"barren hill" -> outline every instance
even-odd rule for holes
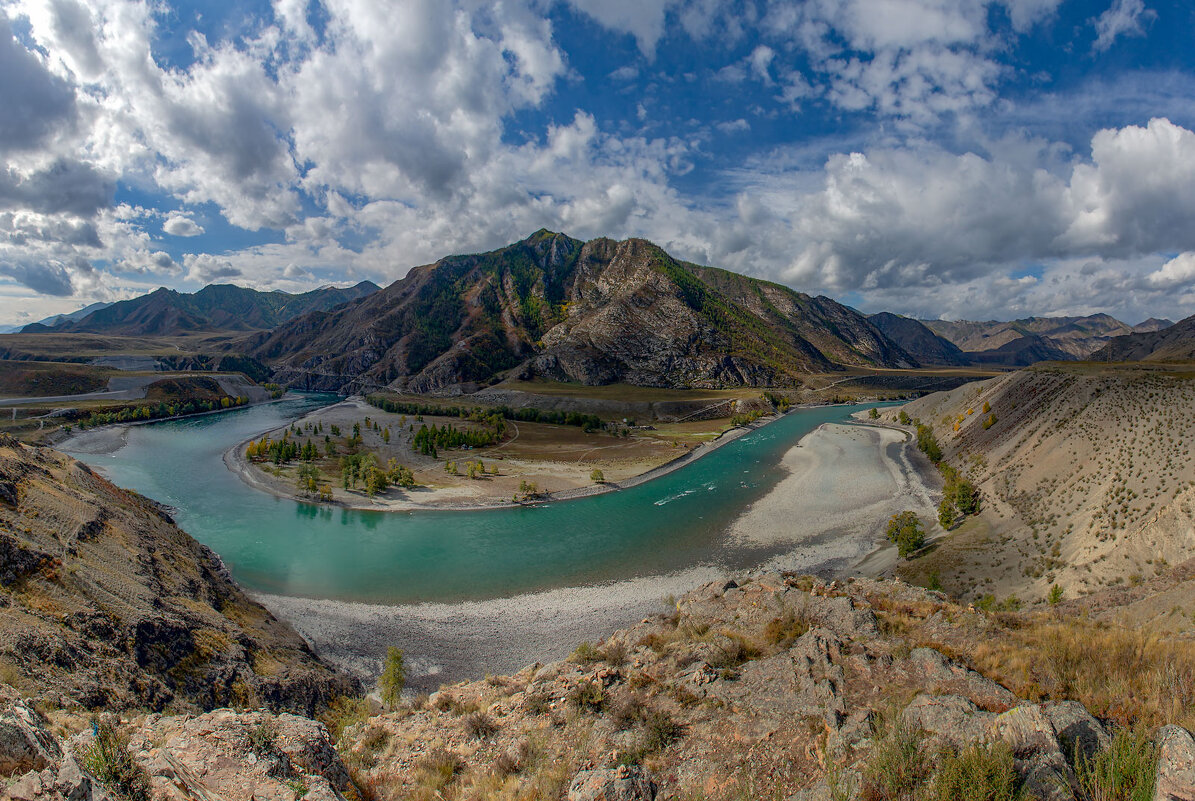
[[[886,312],[869,315],[869,321],[889,338],[922,364],[933,365],[967,366],[973,363],[973,358],[947,339],[936,334],[921,321]]]
[[[320,663],[296,632],[246,596],[231,580],[217,557],[178,528],[160,508],[137,494],[116,487],[79,462],[53,450],[23,445],[0,435],[0,669],[5,681],[55,704],[110,709],[207,709],[235,703],[312,712],[356,684]]]
[[[916,362],[855,311],[824,297],[811,297],[779,285],[677,260],[644,239],[580,241],[542,230],[523,241],[490,253],[449,257],[416,269],[379,293],[334,311],[308,314],[255,339],[249,350],[276,369],[278,379],[305,388],[338,389],[387,386],[420,393],[490,383],[500,376],[539,377],[595,385],[623,382],[641,385],[699,387],[793,385],[804,372],[834,370],[841,365],[914,366]]]
[[[1041,359],[1042,349],[1050,349],[1047,359],[1084,359],[1113,337],[1131,333],[1134,329],[1105,313],[1081,317],[1032,317],[1008,321],[959,321],[927,320],[921,321],[935,333],[951,341],[964,351],[974,355],[975,361],[986,363],[1000,363],[1025,366]],[[1012,344],[1023,338],[1036,338],[1037,351],[1025,350],[1025,345],[1016,346]]]
[[[1031,599],[1043,597],[1054,582],[1073,595],[1106,586],[1141,582],[1166,566],[1195,557],[1195,462],[1189,456],[1195,441],[1195,381],[1190,373],[1140,365],[1081,365],[1042,365],[908,403],[905,411],[933,427],[948,462],[972,476],[981,486],[987,508],[980,518],[949,537],[915,569],[921,572],[939,570],[946,589],[960,593],[1015,593]]]

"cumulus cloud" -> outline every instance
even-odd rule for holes
[[[15,40],[8,18],[0,10],[0,107],[5,111],[0,116],[0,150],[24,150],[40,146],[59,129],[73,124],[76,114],[74,91],[67,81],[51,73],[37,54],[27,49]]]
[[[1148,286],[1161,289],[1170,289],[1195,285],[1195,252],[1185,252],[1168,261],[1157,270],[1148,274],[1145,281]]]
[[[1147,9],[1143,0],[1114,0],[1111,6],[1094,20],[1097,37],[1092,47],[1098,53],[1110,48],[1119,36],[1144,36],[1144,25],[1156,17],[1156,12]]]
[[[191,237],[200,235],[204,233],[204,228],[187,215],[175,212],[169,215],[162,227],[164,232],[172,236],[185,237]]]
[[[184,259],[184,265],[186,269],[186,276],[188,280],[206,284],[243,275],[241,270],[233,265],[228,259],[210,254],[185,254]]]
[[[137,250],[120,260],[114,266],[114,270],[122,273],[138,275],[176,275],[182,272],[182,268],[178,265],[170,255],[162,251]]]
[[[37,292],[57,296],[67,296],[73,294],[74,290],[69,271],[61,262],[34,263],[26,262],[16,262],[0,259],[0,276],[5,276]]]

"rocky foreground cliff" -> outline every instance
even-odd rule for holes
[[[51,449],[26,446],[7,436],[0,436],[0,681],[55,707],[108,710],[203,710],[233,704],[315,713],[336,696],[357,691],[357,684],[321,663],[297,634],[238,589],[214,553],[179,529],[162,508],[138,494],[116,487],[81,463]]]
[[[838,370],[843,365],[911,368],[917,362],[857,312],[825,297],[813,297],[773,283],[677,260],[645,239],[580,241],[542,230],[523,241],[490,253],[449,257],[419,268],[377,293],[331,311],[309,313],[251,341],[246,348],[275,369],[275,379],[301,388],[343,391],[385,387],[414,392],[471,390],[508,375],[602,385],[616,382],[661,387],[792,386],[806,373]]]
[[[138,799],[549,799],[891,799],[1187,799],[1195,796],[1195,742],[1186,728],[1195,723],[1195,646],[1188,641],[1162,642],[1063,607],[1031,613],[989,613],[953,603],[943,595],[898,582],[863,580],[827,583],[808,576],[765,574],[707,585],[662,607],[662,612],[597,644],[584,644],[566,661],[447,687],[372,716],[364,706],[342,706],[323,723],[290,715],[227,709],[194,716],[142,715],[88,722],[76,714],[8,696],[0,707],[0,772],[9,772],[8,796],[22,801],[124,797]]]

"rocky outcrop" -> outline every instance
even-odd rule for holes
[[[579,771],[575,776],[568,790],[568,801],[653,801],[656,797],[656,785],[641,767],[633,766],[621,766],[617,768]]]
[[[142,708],[209,709],[235,703],[314,713],[336,695],[355,692],[358,684],[322,664],[295,632],[238,589],[214,554],[182,532],[158,506],[134,493],[118,489],[83,465],[56,451],[24,445],[0,436],[0,481],[13,486],[14,503],[0,505],[0,661],[11,683],[58,706],[104,709]]]
[[[159,801],[291,801],[300,797],[313,801],[345,801],[345,792],[355,795],[349,776],[322,723],[291,715],[219,710],[195,717],[152,715],[129,727],[102,753],[106,770],[97,775],[89,769],[97,735],[89,729],[60,744],[48,732],[40,715],[30,720],[30,737],[50,743],[53,749],[36,762],[28,760],[5,774],[15,777],[3,796],[14,801],[99,801],[128,797],[153,798]]]
[[[276,379],[302,388],[361,391],[384,387],[419,393],[472,391],[507,375],[570,381],[593,385],[617,382],[666,387],[792,386],[806,373],[840,369],[841,365],[900,367],[917,363],[857,312],[824,297],[811,297],[779,285],[676,260],[648,241],[599,239],[584,243],[542,230],[523,241],[491,253],[451,257],[411,271],[407,276],[372,296],[330,312],[314,312],[251,340],[249,350],[274,368]]]

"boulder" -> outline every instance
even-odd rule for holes
[[[1042,710],[1051,723],[1056,734],[1058,743],[1065,757],[1073,765],[1077,754],[1081,754],[1086,760],[1110,746],[1111,738],[1102,724],[1088,712],[1082,704],[1075,700],[1042,704]]]
[[[26,701],[8,697],[0,701],[0,776],[17,776],[30,771],[41,770],[57,762],[62,757],[62,751],[56,739],[47,731],[47,721]]]
[[[935,696],[924,694],[914,699],[902,714],[905,721],[919,728],[937,735],[955,747],[961,749],[971,744],[987,740],[995,715],[978,709],[970,700],[956,695]]]
[[[1159,746],[1157,774],[1154,801],[1195,801],[1195,739],[1184,729],[1174,725],[1164,727],[1158,732],[1157,741]]]
[[[621,766],[617,768],[579,771],[568,789],[567,801],[652,801],[656,798],[657,787],[647,772],[642,767]]]

